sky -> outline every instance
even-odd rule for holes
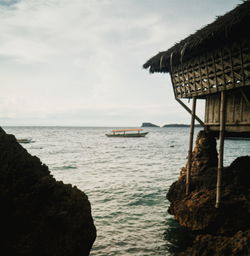
[[[150,74],[142,66],[147,60],[159,52],[166,50],[198,29],[214,21],[216,17],[225,14],[243,1],[237,0],[0,0],[0,126],[19,125],[50,126],[90,126],[135,127],[139,126],[144,122],[151,122],[160,126],[170,123],[190,123],[190,115],[175,101],[169,74]],[[204,101],[198,103],[198,114],[203,120],[204,114]]]

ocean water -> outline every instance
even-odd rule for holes
[[[14,135],[18,138],[32,138],[33,143],[22,144],[30,154],[38,156],[49,168],[53,176],[58,180],[75,185],[87,194],[92,206],[92,213],[97,230],[97,237],[90,256],[168,256],[181,249],[188,241],[191,235],[185,229],[181,228],[167,212],[169,203],[166,199],[166,194],[170,186],[178,177],[180,170],[186,162],[189,128],[150,128],[144,129],[150,133],[144,138],[109,138],[104,135],[113,128],[77,127],[4,127],[5,131]],[[243,155],[250,155],[250,141],[235,141],[226,140],[225,145],[225,157],[224,164],[228,165],[237,157]],[[196,128],[195,135],[200,130]]]

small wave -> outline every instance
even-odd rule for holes
[[[43,147],[39,147],[39,146],[36,147],[32,146],[31,149],[43,149]]]
[[[59,170],[72,169],[77,169],[77,167],[75,166],[68,165],[66,166],[54,167],[51,169],[55,170]]]
[[[147,206],[151,206],[159,204],[159,199],[158,199],[156,194],[155,193],[152,193],[148,194],[136,196],[136,198],[132,200],[127,204],[130,206],[138,206],[142,205]]]

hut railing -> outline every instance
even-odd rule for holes
[[[250,86],[250,42],[244,42],[232,45],[211,53],[202,55],[192,60],[173,67],[171,73],[174,90],[177,98],[188,98],[197,97],[230,89],[246,86]]]

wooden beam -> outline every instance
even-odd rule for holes
[[[205,56],[205,63],[206,71],[206,75],[207,79],[206,77],[207,80],[209,89],[208,92],[211,93],[211,84],[209,76],[208,62],[208,58],[207,53],[203,56]]]
[[[231,71],[231,73],[233,81],[232,82],[234,87],[236,87],[236,81],[234,71],[234,66],[232,54],[232,50],[230,46],[229,48],[229,52],[230,60],[231,67],[230,65]]]
[[[221,192],[222,176],[223,164],[224,146],[224,141],[225,123],[225,96],[225,91],[221,91],[220,110],[220,125],[219,144],[219,153],[218,166],[217,175],[216,194],[216,202],[215,207],[218,208],[219,208],[221,201]]]
[[[220,59],[222,68],[223,76],[223,90],[226,90],[228,88],[226,87],[227,83],[225,74],[225,70],[223,58],[223,53],[221,49],[220,51]]]
[[[194,128],[195,119],[196,105],[196,99],[197,98],[193,97],[192,111],[191,120],[190,131],[189,144],[188,157],[188,161],[186,175],[186,195],[188,195],[190,190],[191,171],[192,157],[193,142]]]
[[[212,54],[213,66],[214,69],[215,83],[217,93],[219,88],[218,87],[218,76],[216,66],[214,55],[215,54]]]
[[[241,70],[242,80],[243,80],[242,82],[244,87],[246,84],[245,71],[244,66],[243,51],[241,43],[240,45],[240,57],[241,63],[240,61],[241,66]]]
[[[189,107],[186,106],[180,99],[176,98],[175,98],[178,103],[184,107],[186,111],[192,115],[192,112]],[[204,127],[205,126],[203,121],[197,116],[195,115],[197,114],[194,114],[194,118]]]
[[[240,90],[240,91],[245,101],[250,108],[250,100],[245,93],[241,87]]]

